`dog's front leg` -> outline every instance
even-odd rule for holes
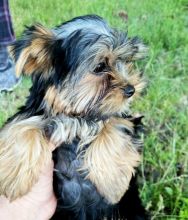
[[[5,196],[11,200],[13,200],[24,195],[29,192],[31,188],[37,181],[42,167],[46,165],[51,159],[51,151],[47,140],[44,133],[44,125],[46,122],[42,117],[38,116],[34,116],[26,119],[19,117],[8,123],[1,129],[0,134],[0,194]]]
[[[138,166],[141,159],[140,150],[141,145],[142,147],[142,142],[139,137],[136,136],[135,132],[135,125],[133,119],[115,118],[111,118],[105,122],[103,127],[96,137],[85,151],[83,157],[83,165],[81,169],[88,172],[86,178],[90,180],[96,187],[99,193],[106,198],[109,203],[114,204],[118,203],[126,191],[129,187],[130,181],[135,172],[135,168]]]

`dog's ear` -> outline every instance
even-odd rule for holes
[[[16,64],[16,75],[18,76],[22,73],[24,73],[30,75],[34,73],[47,74],[52,67],[54,52],[58,46],[61,40],[58,40],[51,30],[50,30],[39,24],[29,27],[27,27],[23,34],[21,38],[15,42],[10,46],[10,52]]]
[[[124,59],[128,62],[130,62],[141,59],[146,57],[148,52],[148,48],[138,37],[135,37],[131,38],[126,38],[126,41],[122,44],[120,45],[114,50],[117,57],[120,57]]]
[[[129,44],[131,45],[132,49],[132,53],[130,59],[134,61],[134,60],[138,60],[146,57],[148,52],[148,48],[138,37],[134,37],[130,39],[129,40]]]

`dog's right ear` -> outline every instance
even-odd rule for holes
[[[21,38],[15,42],[10,46],[10,52],[16,64],[16,75],[18,76],[22,73],[24,73],[28,75],[30,75],[34,73],[43,74],[48,74],[48,73],[52,67],[54,52],[58,50],[55,49],[62,43],[62,39],[57,39],[53,32],[50,30],[39,24],[29,27],[27,27],[23,34]]]

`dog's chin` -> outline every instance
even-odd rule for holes
[[[127,99],[126,101],[122,103],[122,104],[118,106],[118,109],[117,106],[110,106],[112,107],[108,109],[108,111],[105,110],[105,108],[99,113],[100,117],[106,119],[113,117],[119,117],[123,115],[129,115],[130,113],[130,103],[127,102]]]
[[[130,106],[124,106],[118,111],[109,111],[97,112],[97,113],[94,111],[88,112],[88,113],[83,115],[81,114],[76,117],[81,118],[82,118],[86,120],[97,122],[98,121],[105,121],[113,117],[120,117],[122,118],[126,116],[126,115],[130,115],[131,113],[129,107]]]
[[[89,106],[91,107],[87,110],[89,111],[75,112],[73,112],[67,113],[63,111],[64,114],[71,117],[76,118],[81,118],[94,121],[103,120],[105,120],[109,118],[117,116],[121,116],[123,114],[130,114],[130,103],[132,102],[126,99],[121,103],[118,105],[114,105],[114,103],[110,103],[110,105],[108,106],[102,103],[95,104],[94,106]]]

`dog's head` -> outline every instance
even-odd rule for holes
[[[21,39],[15,42],[12,46],[12,54],[16,61],[16,70],[17,74],[24,73],[33,76],[33,83],[41,83],[45,84],[45,90],[41,104],[46,110],[50,111],[54,114],[63,113],[73,116],[88,117],[106,117],[126,111],[131,100],[140,93],[144,86],[144,82],[141,77],[138,71],[134,70],[133,66],[133,62],[144,57],[146,48],[138,38],[128,38],[126,33],[123,33],[111,28],[101,17],[90,15],[76,18],[63,24],[55,29],[49,30],[40,25],[36,25],[26,29]]]

